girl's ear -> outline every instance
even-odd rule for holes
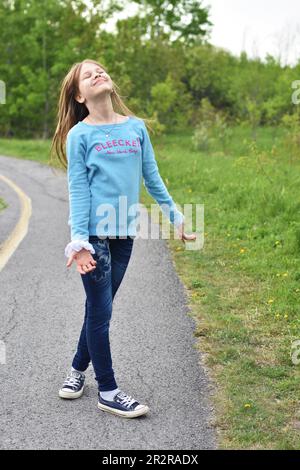
[[[79,103],[84,103],[85,99],[79,95],[78,94],[75,98],[75,100]]]

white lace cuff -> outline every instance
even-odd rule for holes
[[[78,252],[83,248],[90,251],[93,255],[95,252],[95,251],[92,245],[92,244],[87,241],[83,240],[72,240],[65,248],[65,255],[68,259],[69,258],[73,250],[77,252]]]

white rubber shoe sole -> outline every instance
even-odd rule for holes
[[[100,410],[109,412],[116,415],[127,418],[132,418],[140,416],[145,414],[149,412],[149,407],[146,405],[138,405],[137,409],[133,411],[128,411],[128,412],[107,406],[98,402],[97,406]]]
[[[59,391],[59,396],[62,398],[70,399],[74,399],[78,398],[82,396],[84,390],[84,386],[83,385],[82,389],[77,392],[74,392],[61,389]]]

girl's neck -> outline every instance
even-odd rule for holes
[[[99,125],[111,123],[113,124],[118,122],[119,116],[118,114],[113,111],[113,112],[111,115],[104,117],[102,114],[100,118],[99,119],[99,115],[93,115],[89,114],[84,120],[84,122],[86,122],[90,124],[99,124]]]
[[[90,121],[90,123],[95,123],[100,124],[111,123],[115,121],[118,117],[117,113],[114,111],[112,103],[111,98],[106,95],[104,96],[100,96],[98,100],[91,102],[93,103],[88,103],[88,107],[89,113],[87,117]]]

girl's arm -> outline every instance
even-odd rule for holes
[[[71,228],[71,241],[65,248],[65,256],[69,257],[73,251],[79,251],[84,248],[92,253],[96,253],[93,247],[89,242],[89,231],[88,231],[90,211],[90,191],[85,160],[85,145],[81,136],[77,134],[71,129],[67,135],[66,144],[66,153],[68,161],[67,177],[68,181],[69,197],[69,203],[70,209],[68,224]]]
[[[161,207],[162,210],[173,225],[180,227],[184,222],[184,216],[177,208],[173,199],[169,193],[160,175],[151,141],[146,127],[144,121],[142,121],[142,126],[143,138],[141,143],[142,149],[142,172],[144,180],[144,184],[148,192],[157,202]],[[164,205],[168,206],[168,209],[162,206]]]

